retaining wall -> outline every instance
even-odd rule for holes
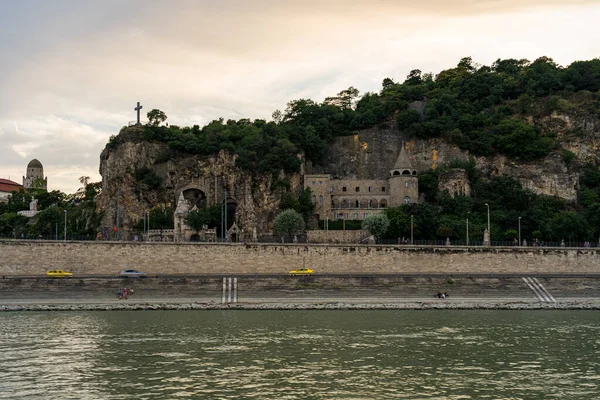
[[[600,250],[593,248],[580,249],[570,248],[469,247],[455,246],[433,247],[426,246],[291,244],[191,243],[90,242],[65,242],[0,240],[0,275],[39,275],[52,268],[61,268],[83,275],[111,275],[123,269],[136,269],[153,274],[198,274],[209,273],[222,274],[285,273],[292,268],[307,267],[313,268],[318,273],[535,273],[600,273]]]

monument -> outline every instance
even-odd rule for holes
[[[144,106],[140,105],[140,102],[137,102],[137,107],[134,108],[134,109],[137,113],[137,120],[136,125],[141,125],[140,120],[140,111],[143,107]]]

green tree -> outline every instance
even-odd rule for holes
[[[174,225],[173,209],[168,207],[161,206],[157,206],[150,210],[149,225],[149,229],[156,229],[160,230],[160,237],[162,241],[163,235],[163,229],[172,229]]]
[[[274,224],[274,233],[277,235],[288,235],[291,241],[293,238],[293,236],[298,234],[304,231],[305,227],[305,223],[303,218],[301,214],[296,211],[292,209],[287,209],[278,214],[275,219]]]
[[[167,119],[167,115],[162,111],[158,109],[153,109],[147,113],[148,123],[150,126],[154,126],[156,127],[158,126]]]
[[[378,240],[384,237],[387,231],[390,224],[388,217],[385,214],[381,213],[380,214],[370,215],[365,218],[362,224],[362,228],[366,230]]]
[[[185,222],[189,227],[193,229],[196,234],[206,226],[213,222],[213,215],[212,217],[211,212],[208,208],[202,207],[195,210],[190,211],[185,219]]]

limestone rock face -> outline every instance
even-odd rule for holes
[[[102,178],[102,190],[97,199],[97,208],[105,213],[101,227],[111,229],[116,226],[117,212],[117,197],[120,207],[120,224],[125,235],[132,230],[131,226],[142,220],[145,211],[160,205],[175,209],[180,193],[193,193],[208,206],[222,204],[226,192],[228,209],[235,209],[235,218],[241,231],[240,240],[251,240],[254,228],[260,236],[272,232],[272,222],[279,209],[281,193],[277,191],[272,191],[273,176],[255,176],[235,166],[235,156],[222,151],[218,154],[207,157],[187,155],[164,157],[170,151],[165,143],[151,142],[144,141],[128,132],[129,137],[122,138],[117,146],[107,146],[101,154],[100,171]],[[146,167],[161,178],[162,183],[159,188],[149,189],[135,179],[135,172]],[[290,182],[290,191],[299,191],[301,187],[300,174],[278,176]]]
[[[451,197],[460,196],[470,196],[471,192],[471,187],[467,171],[461,168],[453,168],[441,173],[438,178],[438,191],[447,191]]]
[[[336,179],[346,178],[363,179],[385,179],[399,153],[403,141],[405,141],[408,155],[413,166],[420,173],[432,168],[444,165],[454,160],[467,160],[471,157],[469,153],[440,138],[425,140],[412,138],[402,134],[391,124],[386,126],[364,130],[353,136],[337,137],[330,147],[324,166],[307,165],[307,173],[329,173]],[[568,200],[576,200],[579,183],[579,175],[577,171],[566,165],[561,154],[553,153],[543,159],[532,162],[515,162],[503,156],[487,157],[474,157],[477,167],[489,176],[506,174],[520,181],[523,186],[535,193],[556,196]],[[600,123],[584,123],[588,130],[588,138],[576,141],[571,138],[565,143],[565,147],[573,152],[584,161],[598,161],[600,152],[600,134],[595,130],[600,129]]]

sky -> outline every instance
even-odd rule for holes
[[[285,110],[288,101],[306,97],[318,102],[353,85],[362,93],[379,91],[384,77],[401,83],[412,69],[435,73],[456,66],[462,57],[471,57],[477,64],[490,65],[500,57],[532,60],[545,55],[561,65],[600,57],[600,0],[218,0],[114,0],[92,1],[68,0],[0,0],[0,177],[21,183],[28,162],[36,157],[43,165],[49,189],[73,194],[80,186],[79,177],[89,176],[91,182],[100,181],[99,157],[109,138],[136,118],[134,107],[138,101],[143,105],[142,116],[154,107],[167,113],[169,123],[181,126],[204,125],[215,119],[261,118],[270,120],[274,110]]]

